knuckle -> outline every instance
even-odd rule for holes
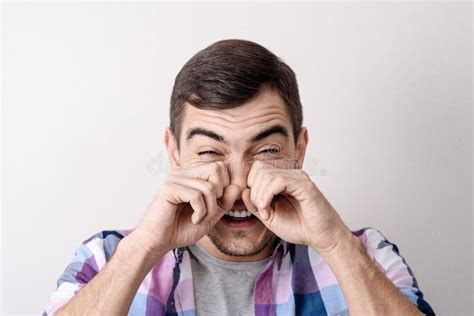
[[[279,184],[281,184],[285,182],[287,180],[281,175],[277,175],[274,179],[275,182]]]
[[[269,172],[262,172],[261,176],[262,178],[262,180],[269,181],[270,181],[275,177]]]
[[[310,178],[309,174],[305,171],[301,169],[299,170],[301,170],[300,173],[305,179],[310,179]]]
[[[193,201],[200,201],[201,197],[201,193],[195,190],[193,190],[191,194],[191,199],[193,199]]]
[[[313,181],[309,180],[307,182],[308,188],[312,189],[316,189],[316,185]]]

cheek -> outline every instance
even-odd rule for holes
[[[297,160],[294,156],[287,154],[280,154],[278,157],[262,159],[258,159],[263,161],[265,161],[264,162],[272,165],[280,169],[295,169],[299,165]]]
[[[296,158],[286,158],[280,161],[279,160],[280,168],[283,169],[293,169],[297,168],[299,164]]]
[[[201,160],[197,157],[193,156],[188,153],[184,152],[183,154],[183,151],[180,155],[180,164],[181,168],[189,168],[197,166],[201,163]]]
[[[187,160],[185,164],[182,165],[183,168],[192,168],[200,166],[206,163],[198,159],[189,159],[191,160]]]
[[[296,157],[295,149],[293,146],[292,148],[288,148],[285,152],[282,153],[282,157],[278,161],[279,165],[280,164],[282,169],[292,169],[297,168],[298,164],[299,165],[298,161]]]

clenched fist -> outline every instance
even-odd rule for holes
[[[351,234],[335,210],[310,178],[306,172],[301,169],[284,169],[272,164],[257,160],[252,166],[248,176],[248,188],[243,191],[242,198],[248,209],[263,222],[266,227],[282,239],[295,244],[306,244],[322,252],[330,251],[339,242],[340,238]]]
[[[146,250],[151,253],[161,252],[192,244],[208,233],[209,231],[232,206],[240,193],[239,187],[230,183],[228,170],[223,162],[214,162],[191,168],[173,170],[164,182],[159,192],[150,204],[141,220],[133,233],[139,235]]]

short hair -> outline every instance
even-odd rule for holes
[[[200,109],[218,110],[238,107],[249,101],[265,88],[278,92],[280,96],[284,101],[292,126],[295,144],[301,128],[303,117],[296,76],[292,69],[277,56],[264,47],[254,42],[238,39],[229,39],[216,42],[195,54],[183,67],[175,78],[170,104],[170,128],[177,141],[178,149],[183,112],[186,103]]]

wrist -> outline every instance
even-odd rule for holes
[[[366,252],[360,239],[353,235],[351,231],[347,228],[335,234],[334,241],[329,247],[318,251],[321,255],[328,263],[339,262],[343,261],[347,259],[351,260],[356,253]]]
[[[121,240],[117,247],[116,253],[116,257],[120,260],[122,264],[130,265],[133,268],[140,267],[144,269],[149,271],[156,263],[159,259],[165,255],[168,250],[164,247],[159,247],[151,249],[144,246],[143,239],[134,231],[133,231]]]

